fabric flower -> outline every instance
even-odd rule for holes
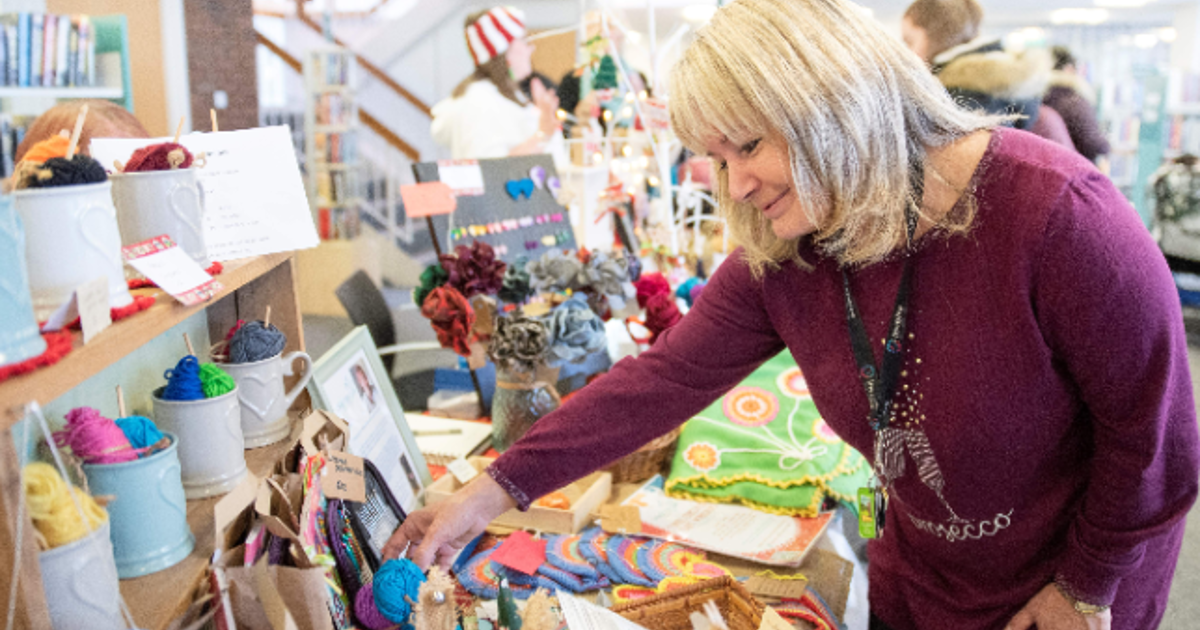
[[[530,274],[526,270],[527,258],[521,255],[514,264],[508,266],[502,279],[502,286],[498,294],[499,299],[505,302],[515,304],[523,304],[533,291],[530,285]]]
[[[458,245],[454,255],[443,255],[438,258],[448,275],[446,283],[459,291],[464,297],[469,298],[479,294],[495,294],[501,290],[506,264],[496,258],[494,249],[486,243],[474,240],[472,246]]]
[[[715,469],[720,466],[720,452],[713,444],[706,442],[697,442],[688,446],[684,453],[684,458],[686,462],[694,468],[702,472],[708,472]]]
[[[588,305],[586,298],[583,294],[577,293],[541,318],[549,335],[549,346],[545,360],[546,364],[551,367],[558,367],[567,363],[580,361],[590,354],[606,347],[607,341],[603,322]]]
[[[542,322],[519,314],[499,318],[496,323],[496,329],[489,346],[488,353],[499,369],[509,372],[532,372],[545,357],[549,343],[549,334]]]
[[[584,267],[582,273],[585,285],[590,289],[605,295],[623,295],[623,283],[628,282],[628,266],[622,257],[611,257],[604,253],[598,251],[591,254]]]
[[[673,296],[669,292],[656,294],[648,299],[646,303],[645,327],[652,333],[649,342],[652,346],[657,340],[660,334],[680,321],[683,317],[675,303]]]
[[[449,275],[441,265],[430,265],[420,274],[420,285],[414,288],[412,294],[414,303],[419,309],[424,303],[424,301],[433,290],[446,284]]]
[[[774,394],[762,388],[749,386],[735,388],[724,397],[723,410],[727,418],[735,424],[748,427],[757,427],[769,424],[778,414],[780,407],[778,400]]]
[[[452,349],[458,354],[465,357],[471,354],[469,344],[475,320],[475,314],[466,298],[457,290],[450,286],[443,286],[434,289],[428,296],[422,306],[422,314],[429,319],[438,337],[439,343],[445,348]]]
[[[640,308],[646,309],[648,300],[655,295],[664,294],[670,295],[670,287],[668,282],[664,276],[658,272],[643,274],[638,281],[634,283],[636,290],[637,301]]]
[[[575,256],[569,256],[558,250],[549,250],[539,259],[528,263],[525,268],[530,277],[531,286],[538,292],[553,292],[562,291],[567,289],[576,290],[580,288],[580,275],[583,269],[583,263]]]

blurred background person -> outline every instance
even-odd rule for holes
[[[1042,102],[1058,113],[1064,121],[1076,150],[1089,160],[1096,162],[1111,151],[1111,147],[1099,125],[1095,112],[1095,94],[1091,87],[1077,71],[1076,60],[1070,51],[1062,46],[1055,46],[1052,50],[1054,69],[1051,74],[1049,87]]]

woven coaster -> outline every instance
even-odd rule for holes
[[[495,569],[498,565],[494,565],[489,558],[499,545],[496,544],[476,553],[457,576],[459,583],[472,594],[483,599],[496,599],[498,595],[498,590],[500,578]],[[513,579],[516,572],[509,576],[514,597],[518,599],[526,599],[533,594],[534,588],[520,584]]]
[[[641,539],[625,536],[613,536],[604,544],[609,563],[621,577],[622,583],[633,584],[655,588],[656,582],[650,579],[638,566],[638,551],[641,546],[646,543],[646,539]]]
[[[610,536],[598,527],[594,527],[583,532],[578,547],[580,555],[586,559],[614,585],[623,583],[624,580],[608,561],[608,557],[605,545]]]
[[[582,555],[580,549],[581,537],[577,535],[556,535],[548,539],[545,551],[548,563],[559,569],[573,574],[580,577],[590,579],[594,581],[601,577],[597,568]]]

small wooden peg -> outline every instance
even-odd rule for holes
[[[181,117],[181,118],[177,126],[176,132],[172,141],[174,144],[178,144],[181,135],[185,120],[185,117]]]
[[[116,385],[116,391],[119,415],[122,418],[127,417],[127,413],[125,401],[123,394],[123,390],[121,385]]]
[[[82,128],[88,112],[89,106],[86,104],[82,106],[77,118],[70,140],[66,157],[67,161],[73,159],[78,146],[78,141],[82,132]]]
[[[271,311],[271,307],[269,304],[266,308],[265,316],[263,321],[263,325],[264,329],[269,329],[270,323]]]
[[[124,169],[124,164],[119,160],[114,160],[114,167],[117,173],[123,173]]]
[[[219,131],[217,117],[216,112],[214,108],[210,108],[210,113],[212,132],[215,133]]]
[[[183,335],[188,351],[190,355],[196,356],[195,350],[188,334],[183,332]]]

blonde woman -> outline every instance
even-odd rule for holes
[[[529,502],[622,456],[693,416],[781,349],[795,356],[825,421],[873,461],[879,498],[887,497],[885,530],[869,547],[872,626],[908,630],[1153,628],[1163,612],[1188,510],[1196,499],[1200,449],[1179,304],[1167,267],[1138,217],[1106,178],[1075,153],[956,106],[919,58],[843,0],[738,0],[719,11],[674,69],[671,94],[672,122],[685,143],[715,161],[718,202],[743,249],[719,268],[689,314],[648,352],[625,361],[549,415],[453,500],[412,514],[386,547],[393,556],[411,541],[418,564],[445,563],[496,515]]]
[[[535,78],[531,83],[532,102],[518,88],[518,83],[531,75],[534,46],[527,41],[524,13],[515,7],[498,6],[468,15],[464,25],[465,39],[475,67],[474,71],[456,87],[451,96],[433,107],[432,135],[435,141],[449,148],[454,159],[492,158],[550,152],[559,163],[565,163],[565,146],[557,113],[558,97]]]

